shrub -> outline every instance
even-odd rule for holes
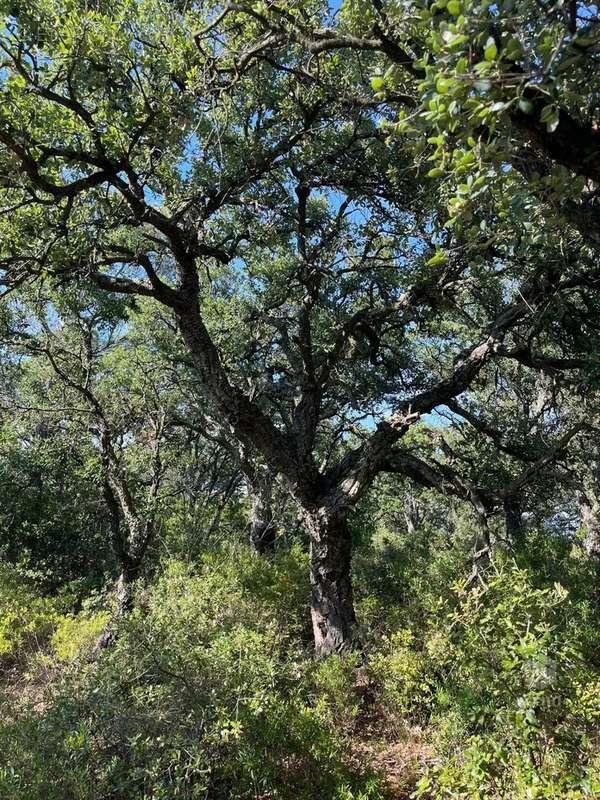
[[[443,628],[444,646],[431,650],[445,688],[444,707],[439,709],[442,736],[437,745],[444,762],[431,769],[421,782],[416,797],[453,798],[505,798],[509,800],[525,800],[536,797],[583,798],[597,796],[599,776],[593,764],[592,737],[600,718],[600,683],[598,674],[582,655],[581,641],[585,637],[580,625],[581,610],[559,583],[550,588],[535,588],[527,571],[507,563],[483,585],[474,586],[465,592],[457,589],[456,606],[447,610]],[[444,718],[449,716],[455,731],[463,730],[463,736],[449,742]]]
[[[58,619],[57,602],[49,598],[40,596],[35,590],[20,574],[16,568],[6,564],[0,564],[0,660],[9,661],[16,659],[32,649],[36,649],[48,639]]]
[[[381,645],[369,661],[375,679],[379,685],[379,703],[386,712],[389,718],[407,717],[422,720],[431,704],[433,689],[430,663],[426,654],[418,646],[413,633],[407,629],[400,629],[382,640]]]
[[[361,657],[359,653],[350,653],[342,655],[333,655],[317,664],[314,670],[313,677],[315,693],[314,703],[320,717],[325,720],[340,733],[348,734],[352,732],[356,724],[361,708],[363,697],[360,684],[361,677],[368,680],[367,671],[360,671]]]
[[[0,796],[9,800],[26,797],[30,800],[159,800],[207,798],[211,800],[266,797],[294,800],[376,800],[382,796],[377,778],[350,767],[345,740],[332,719],[317,702],[317,694],[337,691],[328,666],[316,665],[301,636],[307,596],[306,574],[301,553],[283,554],[272,561],[251,558],[245,551],[208,554],[197,568],[177,562],[168,563],[154,584],[138,594],[136,610],[123,624],[116,647],[93,666],[82,663],[47,700],[42,717],[23,716],[0,728],[0,745],[7,765],[0,774]],[[56,641],[60,650],[72,629],[79,638],[88,625],[78,618],[62,622]]]
[[[403,791],[417,768],[423,776],[414,796],[435,800],[530,800],[534,798],[587,800],[600,795],[598,739],[600,686],[596,649],[598,618],[591,591],[592,572],[576,552],[561,543],[545,545],[536,564],[533,552],[520,553],[518,565],[499,554],[477,583],[465,580],[472,564],[465,541],[448,542],[446,549],[425,543],[409,558],[407,542],[395,543],[391,534],[379,549],[359,554],[356,586],[366,651],[313,660],[306,553],[295,547],[272,558],[255,558],[242,546],[205,552],[195,566],[176,560],[165,562],[149,588],[137,590],[135,611],[122,622],[116,647],[95,663],[83,658],[104,622],[101,596],[91,598],[77,616],[65,615],[57,600],[52,613],[52,647],[60,662],[41,704],[8,703],[0,727],[0,797],[4,800],[250,800],[378,800],[386,795],[380,777],[357,763],[373,759]],[[20,586],[35,608],[37,595],[20,584],[7,590],[12,598]]]
[[[72,662],[81,654],[90,655],[93,648],[100,634],[109,622],[110,614],[105,611],[94,612],[84,611],[76,615],[63,615],[58,618],[56,628],[51,639],[52,650],[60,662]]]

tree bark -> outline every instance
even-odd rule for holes
[[[257,554],[264,555],[274,551],[277,530],[273,517],[270,486],[261,486],[259,489],[251,488],[250,492],[251,500],[250,523],[250,540],[253,551]]]
[[[120,506],[114,489],[110,481],[106,478],[104,486],[104,494],[110,517],[110,524],[113,542],[113,548],[121,571],[115,585],[116,608],[114,614],[96,641],[94,651],[96,657],[103,650],[114,645],[117,639],[116,629],[118,621],[122,619],[134,609],[133,584],[139,575],[145,548],[149,540],[148,530],[143,535],[141,522],[133,513],[126,516],[129,532],[129,538],[123,536],[121,528]],[[132,550],[137,550],[136,555],[132,555]]]
[[[140,564],[127,564],[122,566],[122,571],[117,580],[115,585],[116,607],[115,613],[97,639],[94,648],[94,654],[97,658],[102,651],[115,645],[118,637],[117,630],[118,622],[130,613],[133,609],[133,583],[138,576],[140,571]]]
[[[140,572],[140,564],[129,564],[124,565],[116,584],[116,597],[117,601],[116,616],[119,619],[125,616],[133,610],[133,584]]]
[[[581,522],[581,526],[583,535],[582,542],[583,547],[587,555],[591,558],[595,558],[600,559],[600,505],[583,493],[580,496]]]
[[[600,463],[594,460],[587,466],[582,484],[577,494],[580,506],[581,522],[582,545],[587,555],[591,558],[600,559]]]
[[[303,513],[303,520],[310,536],[310,560],[311,612],[316,653],[318,657],[325,657],[332,653],[340,653],[350,649],[358,643],[356,618],[354,609],[351,576],[351,538],[345,512],[322,506]]]
[[[404,517],[408,533],[410,537],[414,537],[417,533],[422,521],[422,516],[420,504],[414,495],[409,492],[405,492]]]
[[[518,545],[522,544],[524,534],[522,520],[522,513],[519,501],[516,497],[506,497],[504,504],[505,525],[506,535],[509,543],[513,545]]]

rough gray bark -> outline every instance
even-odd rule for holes
[[[581,505],[581,519],[583,534],[582,544],[587,555],[594,558],[600,558],[600,507],[597,503],[591,502],[586,498],[582,496]]]
[[[131,513],[132,508],[127,509],[130,513],[124,515],[127,525],[129,536],[124,536],[121,527],[121,516],[123,493],[117,493],[112,482],[108,477],[105,481],[104,492],[105,499],[109,512],[114,551],[121,571],[115,585],[116,606],[114,615],[96,641],[94,652],[97,656],[102,650],[115,644],[117,638],[116,627],[117,623],[132,611],[134,602],[133,593],[133,585],[140,573],[144,554],[152,532],[152,525],[148,522],[145,528],[135,514]]]
[[[254,552],[261,555],[273,552],[275,544],[277,530],[273,515],[271,500],[271,488],[268,484],[251,490],[250,533],[251,546]]]
[[[506,497],[504,503],[504,508],[505,526],[506,534],[509,544],[517,545],[522,542],[524,534],[522,520],[522,512],[518,497],[514,497]]]
[[[593,464],[588,478],[583,489],[578,495],[580,504],[581,526],[583,535],[582,542],[585,552],[592,558],[600,558],[600,465]]]
[[[412,537],[415,536],[422,522],[422,513],[421,506],[416,497],[408,491],[405,495],[404,516],[408,534]]]
[[[121,618],[130,612],[133,608],[133,585],[140,573],[141,563],[127,563],[124,567],[116,583],[117,610],[116,614],[117,618]]]
[[[102,650],[113,646],[117,640],[117,623],[133,610],[133,585],[140,572],[140,564],[135,565],[130,563],[123,566],[122,571],[117,580],[115,585],[116,607],[115,613],[97,639],[94,648],[94,655],[98,656]]]
[[[303,521],[310,535],[310,558],[311,612],[316,653],[319,658],[334,653],[340,653],[350,649],[357,644],[358,638],[351,579],[351,538],[345,512],[322,506],[303,513]]]
[[[277,527],[275,523],[272,505],[272,495],[274,480],[274,476],[265,464],[261,462],[256,451],[243,446],[239,441],[237,446],[232,448],[232,454],[237,461],[241,471],[244,476],[250,502],[249,522],[250,526],[250,545],[255,554],[263,555],[273,552],[277,533]]]

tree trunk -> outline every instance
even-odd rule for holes
[[[522,520],[522,513],[519,501],[516,497],[507,497],[504,503],[505,525],[506,534],[509,544],[520,546],[523,542],[524,534]]]
[[[102,650],[114,646],[117,640],[117,623],[133,610],[133,584],[139,574],[141,565],[128,563],[122,566],[122,571],[118,578],[115,586],[116,602],[116,609],[114,615],[108,622],[106,626],[96,641],[94,648],[94,655],[98,656]]]
[[[133,610],[133,584],[139,574],[139,565],[128,564],[124,566],[116,584],[116,596],[117,600],[116,617],[121,618],[125,616]]]
[[[109,518],[114,550],[121,571],[115,585],[116,607],[114,614],[96,641],[93,653],[98,656],[102,650],[113,646],[117,639],[116,627],[119,621],[133,610],[133,594],[132,589],[134,581],[139,577],[144,549],[140,542],[141,533],[139,521],[135,518],[130,516],[127,520],[130,527],[130,536],[138,547],[139,553],[137,557],[131,557],[129,541],[123,537],[121,528],[120,507],[114,492],[108,480],[104,484],[104,494],[109,512]]]
[[[310,561],[311,611],[316,653],[319,658],[335,652],[339,653],[352,648],[358,641],[351,578],[351,539],[345,513],[324,507],[320,507],[303,514],[303,520],[310,535],[311,549]]]
[[[600,558],[600,505],[584,494],[580,493],[581,525],[583,535],[582,544],[585,551],[590,558]]]
[[[251,545],[254,552],[262,555],[273,552],[275,544],[276,534],[276,526],[274,522],[271,504],[271,496],[270,487],[265,486],[258,489],[251,489],[250,493],[251,499],[251,504],[250,523],[251,527],[250,536]]]
[[[404,515],[407,531],[410,537],[414,537],[416,535],[422,521],[421,507],[415,496],[409,492],[405,493]]]

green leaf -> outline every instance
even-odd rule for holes
[[[474,88],[481,93],[485,93],[489,91],[492,87],[492,82],[488,79],[480,79],[474,82]]]
[[[443,77],[439,77],[436,82],[436,87],[437,91],[441,94],[445,94],[453,87],[454,83],[453,81]]]
[[[498,51],[497,46],[493,38],[489,37],[486,43],[484,51],[484,57],[486,61],[490,62],[495,60],[497,56]]]
[[[554,132],[559,124],[559,108],[554,104],[549,104],[544,107],[540,115],[540,121],[546,124],[547,132]]]
[[[528,114],[532,114],[534,110],[534,106],[532,102],[526,99],[520,98],[518,105],[519,109],[524,113]]]
[[[445,251],[439,250],[426,262],[426,266],[440,266],[447,263],[449,259],[448,255]]]
[[[463,34],[458,34],[453,36],[453,37],[448,44],[449,48],[455,49],[461,45],[468,41],[468,37]]]

